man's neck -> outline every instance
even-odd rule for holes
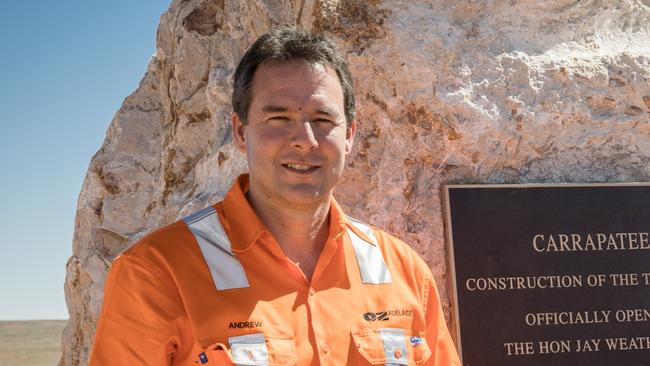
[[[289,205],[274,205],[256,198],[256,195],[249,191],[247,197],[252,207],[260,219],[265,225],[289,259],[299,265],[306,277],[310,279],[319,256],[329,235],[329,212],[332,199],[330,194],[326,200],[312,206],[300,207]]]

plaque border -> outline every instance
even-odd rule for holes
[[[452,294],[450,300],[453,311],[451,315],[451,334],[455,341],[459,356],[462,364],[462,348],[460,326],[460,320],[458,304],[458,291],[456,283],[456,273],[453,240],[453,227],[451,219],[451,214],[449,196],[450,189],[463,189],[486,188],[490,189],[513,188],[519,189],[538,188],[561,188],[584,187],[650,187],[650,182],[612,182],[610,183],[518,183],[491,184],[487,183],[467,184],[444,184],[443,187],[444,232],[447,264],[451,280],[447,284],[447,292]]]

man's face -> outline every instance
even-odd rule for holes
[[[245,126],[237,115],[233,115],[233,135],[238,149],[247,155],[250,174],[250,194],[254,201],[259,200],[281,207],[291,205],[296,208],[313,206],[329,200],[332,191],[343,171],[346,155],[350,152],[356,127],[353,121],[347,126],[345,117],[343,92],[337,74],[333,69],[317,64],[309,64],[304,61],[273,64],[264,64],[258,67],[254,76],[251,104],[248,113],[248,122]]]

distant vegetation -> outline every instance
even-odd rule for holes
[[[41,366],[56,366],[61,356],[61,334],[67,321],[63,320],[40,320],[38,321],[0,321],[0,365]]]

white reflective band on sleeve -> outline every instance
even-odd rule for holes
[[[403,329],[391,328],[381,328],[377,330],[383,342],[386,361],[386,365],[408,365],[408,359],[405,333]]]
[[[370,239],[374,241],[374,245],[363,239],[352,230],[348,229],[347,231],[352,243],[355,253],[356,258],[358,263],[363,283],[368,284],[388,284],[392,283],[391,275],[385,263],[380,249],[378,246],[377,241],[370,227],[357,221],[351,221],[354,226],[364,233]]]
[[[210,270],[215,285],[218,290],[222,290],[249,287],[246,275],[242,265],[238,259],[232,252],[231,245],[223,228],[219,219],[218,215],[213,207],[208,207],[183,219],[195,237],[197,241]]]
[[[268,354],[264,334],[262,333],[251,334],[231,337],[229,337],[229,342],[231,349],[231,354],[234,362],[238,365],[268,365]]]

